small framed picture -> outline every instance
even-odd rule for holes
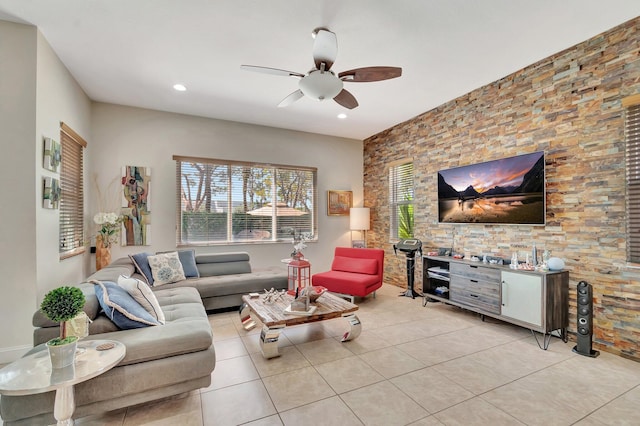
[[[366,248],[365,240],[353,240],[352,243],[352,248]]]
[[[327,196],[327,214],[330,216],[348,216],[352,206],[353,200],[352,191],[329,190]]]
[[[60,200],[61,190],[60,183],[58,179],[50,177],[43,177],[43,208],[52,209],[58,209]]]
[[[60,143],[48,137],[44,137],[43,142],[43,167],[47,170],[57,173],[59,172],[60,165],[61,161],[61,147]]]

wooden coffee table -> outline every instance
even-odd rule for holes
[[[329,293],[322,294],[314,304],[317,309],[309,316],[284,313],[294,299],[294,297],[285,293],[282,297],[272,303],[265,303],[262,295],[253,298],[248,295],[242,297],[243,303],[239,312],[241,321],[245,330],[251,330],[256,324],[250,315],[254,315],[264,324],[260,337],[260,345],[263,356],[268,359],[279,356],[278,343],[280,332],[287,326],[299,325],[341,317],[347,320],[349,328],[343,335],[341,341],[344,342],[354,339],[361,334],[361,324],[354,312],[358,310],[358,306]]]

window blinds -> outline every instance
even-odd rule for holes
[[[87,145],[86,141],[64,123],[60,123],[61,157],[60,185],[61,191],[59,225],[59,250],[61,259],[84,252],[84,198],[83,165],[84,149]]]
[[[393,240],[413,237],[413,223],[414,219],[413,212],[414,188],[413,179],[413,164],[411,161],[389,167],[390,225],[390,239]]]
[[[627,228],[628,262],[640,263],[640,99],[639,103],[627,107],[626,111],[625,128],[626,150],[627,190]]]
[[[305,233],[313,239],[317,234],[317,212],[316,169],[313,168],[174,156],[176,163],[176,212],[177,220],[176,241],[178,245],[206,245],[219,243],[275,241],[286,240],[292,237],[292,233]]]

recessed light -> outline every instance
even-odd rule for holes
[[[346,119],[347,117],[348,116],[344,113],[341,113],[337,115],[337,118],[342,119]]]
[[[172,87],[177,91],[186,91],[186,87],[182,84],[176,84]]]

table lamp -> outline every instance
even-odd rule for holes
[[[366,249],[366,231],[370,229],[370,208],[360,207],[356,207],[354,208],[350,208],[350,223],[351,237],[353,231],[360,231],[364,236],[364,246]],[[353,238],[351,238],[352,242],[353,246]]]

